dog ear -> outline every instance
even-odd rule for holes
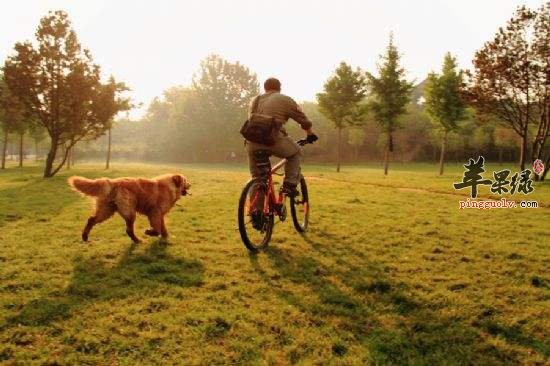
[[[182,179],[181,175],[174,175],[172,178],[173,181],[176,187],[180,188],[182,186],[183,182],[183,177]]]

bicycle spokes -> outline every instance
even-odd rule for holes
[[[259,200],[260,193],[257,189],[253,194],[251,198],[249,197],[247,197],[246,211],[246,215],[249,215],[257,209],[260,209],[257,207],[256,206]]]

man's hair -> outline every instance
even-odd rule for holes
[[[264,90],[268,91],[269,90],[281,91],[281,84],[279,80],[275,78],[268,78],[264,83]]]

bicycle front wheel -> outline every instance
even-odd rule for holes
[[[271,238],[274,224],[274,214],[264,215],[262,211],[264,200],[269,198],[266,195],[267,192],[265,183],[252,179],[247,183],[242,192],[239,200],[238,213],[238,225],[241,238],[248,250],[255,253],[262,249],[266,248]]]
[[[301,195],[291,198],[290,202],[291,214],[294,226],[298,232],[302,233],[306,231],[309,223],[310,205],[308,191],[305,179],[302,177],[299,184],[298,189]]]

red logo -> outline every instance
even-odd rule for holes
[[[533,163],[533,170],[535,174],[540,175],[541,175],[544,170],[544,166],[543,162],[539,159],[536,159]]]

